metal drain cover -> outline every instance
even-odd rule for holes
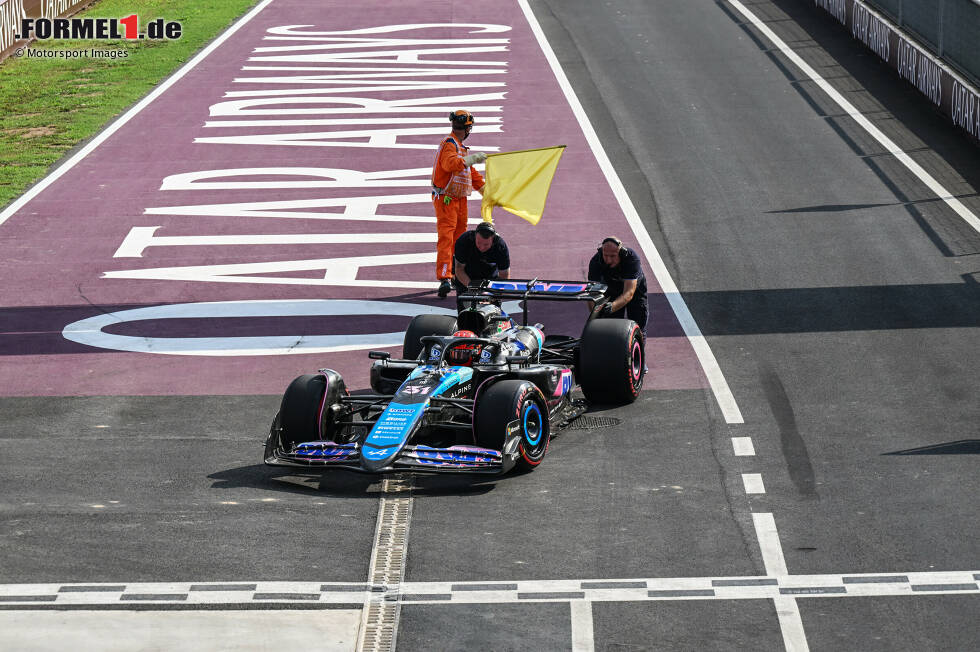
[[[621,419],[610,417],[582,415],[570,423],[567,429],[572,430],[582,430],[604,428],[621,424]]]

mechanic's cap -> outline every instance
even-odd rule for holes
[[[449,118],[454,128],[460,128],[471,127],[474,123],[474,116],[466,110],[459,109],[449,114]]]
[[[498,234],[494,226],[491,222],[483,221],[475,229],[477,233],[486,238],[490,238]]]

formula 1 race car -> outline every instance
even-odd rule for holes
[[[483,281],[458,298],[458,316],[427,314],[414,317],[405,334],[402,359],[391,359],[389,352],[370,351],[372,395],[350,395],[340,374],[330,368],[296,378],[286,390],[265,446],[266,465],[339,468],[372,473],[399,471],[505,473],[515,467],[531,471],[543,461],[551,437],[585,411],[587,403],[622,404],[634,401],[640,391],[645,373],[644,334],[631,319],[596,319],[605,301],[605,285],[592,282],[542,281],[534,280]],[[530,300],[589,301],[594,305],[580,337],[544,334],[542,324],[526,325]],[[524,325],[519,325],[500,307],[504,299],[522,299]],[[574,387],[580,386],[586,401],[571,398]]]

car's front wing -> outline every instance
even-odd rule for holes
[[[447,448],[437,448],[421,445],[406,445],[390,465],[371,473],[383,473],[409,470],[438,473],[442,472],[495,474],[504,472],[504,458],[500,451],[472,446],[458,445]],[[278,451],[266,460],[266,464],[280,466],[341,468],[361,472],[368,472],[361,464],[360,445],[356,443],[340,444],[329,441],[316,441],[299,444],[292,452]]]

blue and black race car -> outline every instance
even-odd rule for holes
[[[372,394],[350,395],[340,373],[328,369],[296,378],[286,390],[265,447],[266,465],[340,468],[371,473],[402,471],[455,472],[501,474],[516,468],[532,470],[542,462],[552,436],[584,412],[588,403],[625,404],[636,399],[645,375],[644,334],[631,319],[595,319],[606,300],[602,283],[538,280],[483,281],[459,298],[459,315],[421,315],[414,318],[406,331],[402,359],[392,359],[388,352],[370,351]],[[527,325],[527,301],[589,301],[593,307],[580,337],[544,334],[542,324]],[[522,299],[524,323],[519,325],[501,308],[504,299]],[[586,400],[572,398],[572,390],[579,386]]]

